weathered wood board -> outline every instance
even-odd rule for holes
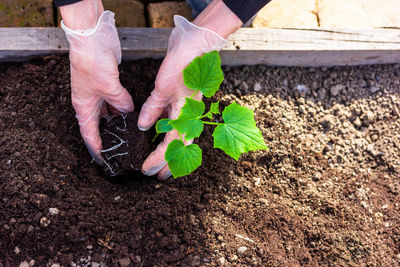
[[[400,28],[382,29],[299,29],[263,29],[243,28],[228,37],[228,44],[221,54],[224,65],[245,65],[264,64],[282,66],[319,66],[400,63]],[[0,61],[10,61],[25,60],[32,56],[45,55],[68,52],[68,44],[61,28],[0,28]],[[160,58],[164,56],[166,51],[170,29],[136,28],[119,28],[119,33],[124,59],[153,58]]]

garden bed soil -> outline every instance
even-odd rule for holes
[[[70,101],[69,72],[68,58],[63,56],[49,56],[30,63],[0,64],[0,266],[18,266],[24,262],[43,267],[57,263],[66,266],[134,266],[398,266],[400,262],[400,73],[400,65],[328,68],[276,68],[264,66],[224,68],[226,79],[215,99],[221,98],[224,105],[234,101],[251,108],[270,150],[248,153],[237,162],[212,146],[212,127],[207,127],[198,142],[203,151],[203,165],[190,176],[164,182],[137,173],[115,180],[106,179],[101,167],[92,162],[81,139]],[[131,93],[138,108],[153,88],[159,61],[142,60],[134,62],[123,62],[121,69],[121,82]]]

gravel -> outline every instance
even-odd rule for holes
[[[239,247],[237,251],[239,255],[241,255],[245,253],[248,249],[246,246],[241,246],[243,247]]]

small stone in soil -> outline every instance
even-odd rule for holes
[[[254,86],[254,91],[259,92],[257,91],[261,91],[262,88],[260,83],[258,82],[256,82]]]
[[[49,208],[49,211],[51,215],[57,215],[59,212],[60,211],[56,208]]]
[[[44,226],[42,227],[47,227],[50,223],[50,219],[49,221],[46,217],[42,217],[40,220],[40,225]]]
[[[29,267],[29,265],[27,261],[24,261],[20,263],[19,267]]]
[[[233,262],[238,260],[238,256],[235,254],[236,255],[232,255],[229,259],[229,261]]]
[[[118,260],[118,264],[119,263],[121,267],[127,267],[129,266],[131,262],[129,258],[127,257],[125,258],[121,258],[123,259]]]
[[[295,89],[304,97],[310,90],[308,86],[307,88],[307,86],[303,84],[298,84],[300,85],[296,85]]]
[[[325,99],[326,95],[326,90],[323,88],[319,90],[318,93],[318,99],[323,100]]]
[[[240,89],[246,91],[247,91],[249,87],[247,83],[244,81],[241,83]]]
[[[239,247],[237,251],[239,255],[241,255],[245,253],[248,249],[246,246],[241,246],[243,247]]]
[[[370,92],[373,94],[381,90],[380,89],[380,88],[374,86],[370,88]]]
[[[335,96],[339,95],[340,92],[344,89],[345,89],[345,86],[342,84],[337,84],[339,85],[332,86],[330,90],[331,96]]]

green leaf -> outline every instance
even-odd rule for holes
[[[221,60],[218,51],[212,51],[194,59],[183,71],[183,75],[184,83],[187,87],[193,90],[198,90],[202,92],[204,96],[208,97],[212,97],[218,90],[221,84],[224,79],[223,73],[221,67]]]
[[[220,148],[227,154],[236,160],[238,160],[241,154],[256,150],[267,150],[268,148],[265,143],[260,130],[256,125],[254,118],[253,113],[250,109],[243,107],[234,102],[225,108],[225,110],[221,113],[225,124],[218,125],[213,133],[214,141],[214,148]]]
[[[168,123],[172,120],[167,118],[165,119],[160,119],[156,124],[156,132],[159,133],[165,133],[170,131],[174,128]]]
[[[197,144],[192,144],[187,146],[180,140],[175,139],[169,144],[165,154],[165,159],[168,163],[169,168],[174,178],[176,178],[187,175],[191,173],[201,165],[202,161],[202,151]]]
[[[199,137],[204,128],[203,122],[201,121],[201,117],[205,110],[205,106],[203,102],[200,102],[190,98],[186,98],[186,102],[182,109],[178,119],[170,121],[169,124],[173,126],[178,132],[185,135],[185,140],[190,140]]]
[[[210,107],[210,111],[214,114],[220,114],[219,105],[220,101],[219,101],[215,103],[212,103]]]

